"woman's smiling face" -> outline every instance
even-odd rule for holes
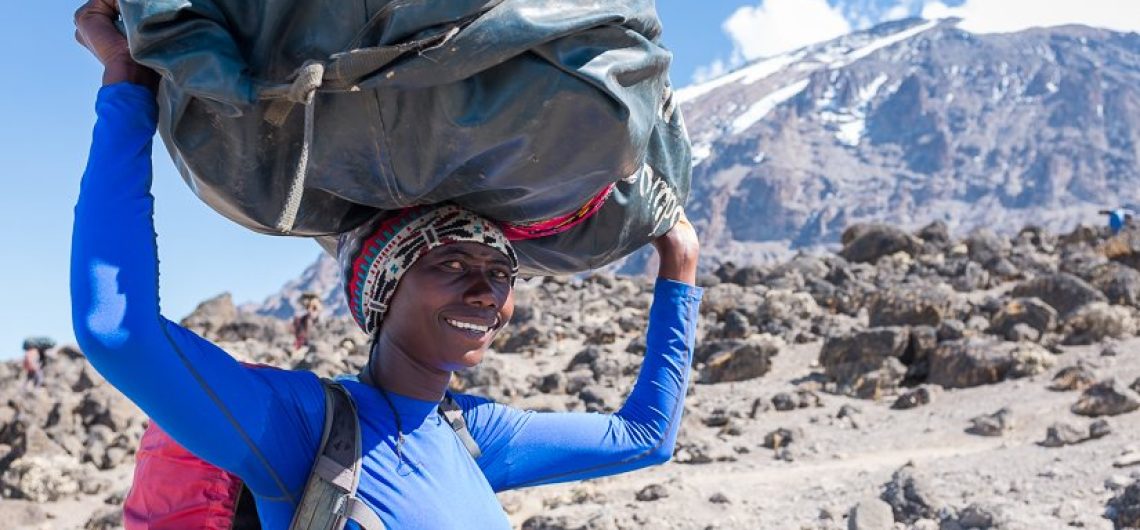
[[[514,311],[514,299],[511,262],[503,253],[489,246],[471,242],[458,242],[434,248],[417,261],[400,280],[379,332],[384,341],[397,346],[427,368],[442,371],[455,371],[477,365],[499,331],[508,323]]]

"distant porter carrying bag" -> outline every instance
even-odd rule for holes
[[[659,42],[661,30],[653,0],[370,0],[351,2],[308,0],[119,0],[134,59],[162,73],[160,132],[184,178],[201,199],[230,219],[261,233],[322,237],[347,232],[379,212],[420,204],[453,202],[504,223],[517,248],[523,270],[532,273],[578,272],[613,262],[671,228],[689,191],[691,168],[689,142],[667,78],[671,55]]]

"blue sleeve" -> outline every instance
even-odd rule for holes
[[[200,457],[241,477],[256,494],[266,499],[294,502],[305,482],[320,437],[324,413],[323,389],[313,374],[249,368],[238,363],[218,347],[161,316],[159,306],[157,249],[153,221],[151,149],[158,114],[153,94],[142,86],[123,83],[101,88],[96,105],[97,116],[92,145],[75,212],[71,261],[72,318],[78,342],[90,362],[103,376],[164,428],[173,438]]]
[[[606,476],[666,462],[671,458],[680,424],[690,371],[696,324],[702,290],[679,282],[659,279],[656,285],[649,320],[646,355],[634,387],[622,408],[614,414],[580,413],[542,413],[520,410],[472,396],[458,396],[470,429],[483,454],[478,461],[493,488],[498,491],[514,488]]]

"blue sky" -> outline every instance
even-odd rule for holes
[[[73,39],[72,13],[79,2],[43,0],[8,3],[8,27],[0,35],[0,48],[8,51],[9,74],[0,91],[0,165],[4,186],[0,198],[0,226],[4,227],[0,273],[5,302],[0,313],[0,359],[19,355],[19,342],[27,335],[49,335],[64,343],[71,341],[68,287],[68,260],[73,206],[86,157],[94,117],[92,107],[102,70]],[[700,77],[730,69],[747,60],[805,44],[889,18],[918,14],[963,16],[980,31],[1009,31],[1027,23],[1025,13],[1033,13],[1043,25],[1085,20],[1119,29],[1140,29],[1140,10],[1124,7],[1133,0],[944,0],[658,0],[658,8],[666,29],[665,41],[675,54],[673,82],[681,87]],[[259,300],[278,289],[317,257],[319,250],[311,241],[255,235],[213,213],[190,194],[160,146],[155,153],[156,222],[159,239],[163,312],[170,318],[182,318],[201,300],[229,290],[239,302]]]

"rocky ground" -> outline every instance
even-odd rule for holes
[[[706,286],[694,376],[674,460],[664,466],[607,479],[505,493],[500,498],[517,527],[531,530],[637,528],[859,528],[1140,528],[1140,296],[1140,231],[1113,237],[1085,227],[1060,236],[1030,228],[1009,239],[981,230],[957,242],[937,223],[913,234],[877,224],[849,227],[839,255],[802,255],[779,265],[760,267],[723,266],[700,280]],[[116,528],[132,470],[134,448],[146,419],[93,372],[75,349],[61,349],[46,370],[47,387],[28,392],[14,362],[0,366],[0,517],[5,528]],[[639,368],[651,281],[598,275],[580,279],[535,279],[520,285],[517,317],[483,365],[456,377],[454,387],[538,410],[610,411],[619,407]],[[293,352],[288,327],[282,320],[240,314],[225,295],[206,302],[183,323],[245,360],[309,369],[324,375],[353,371],[364,361],[363,341],[348,321],[328,321],[312,350]]]

